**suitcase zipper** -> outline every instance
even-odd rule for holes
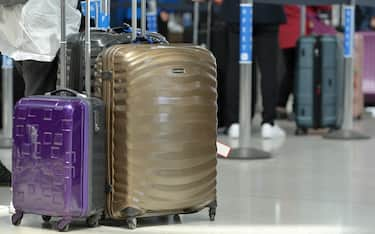
[[[313,119],[313,124],[315,129],[320,128],[322,124],[322,105],[321,107],[322,101],[321,93],[322,75],[322,37],[318,35],[316,43],[314,47],[314,69],[313,74],[314,72],[313,78],[314,76],[313,95],[314,98],[313,103],[313,108],[314,112]]]

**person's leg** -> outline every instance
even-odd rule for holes
[[[278,42],[278,26],[266,25],[259,26],[256,26],[254,30],[254,55],[259,67],[262,79],[261,82],[261,86],[263,102],[263,114],[262,131],[261,133],[263,138],[272,138],[285,136],[285,132],[274,123],[276,116],[276,109],[278,94],[278,61],[277,54],[280,50]]]
[[[278,80],[277,67],[278,62],[277,57],[277,53],[279,49],[278,40],[278,26],[267,26],[266,25],[257,27],[254,37],[255,56],[259,66],[262,77],[261,87],[262,91],[263,103],[263,123],[269,123],[273,126],[276,115],[277,87]]]
[[[233,124],[239,122],[239,31],[238,27],[233,25],[229,25],[227,30],[228,42],[227,49],[226,47],[227,53],[227,63],[225,83],[225,117],[226,115],[225,122],[225,126],[229,127]]]
[[[282,78],[280,85],[279,92],[278,107],[282,108],[286,108],[287,103],[290,96],[293,92],[295,67],[295,48],[289,48],[283,50],[283,54],[285,63],[285,69],[286,67],[285,73]]]
[[[217,86],[218,98],[218,121],[219,121],[218,125],[221,130],[226,130],[226,118],[225,109],[226,91],[225,93],[226,82],[225,84],[226,79],[227,59],[228,51],[226,51],[227,45],[227,28],[226,23],[214,15],[213,20],[212,36],[211,45],[211,50],[216,57],[217,65],[217,82],[218,88]],[[221,40],[217,40],[218,37]]]
[[[57,74],[58,66],[58,57],[56,57],[54,61],[50,62],[41,62],[29,60],[22,62],[22,66],[20,62],[16,64],[18,70],[22,70],[22,75],[25,82],[25,96],[38,95],[42,95],[48,92],[52,91],[56,89]]]

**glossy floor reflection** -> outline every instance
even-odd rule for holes
[[[219,205],[216,222],[209,222],[207,210],[191,215],[182,215],[179,220],[168,216],[160,219],[149,219],[141,222],[140,227],[133,233],[257,233],[340,234],[375,233],[375,138],[368,141],[346,142],[324,140],[317,134],[301,137],[293,137],[294,127],[292,123],[281,123],[290,133],[286,141],[261,141],[256,127],[253,142],[254,147],[273,152],[273,159],[261,161],[241,161],[219,160],[219,168],[218,189]],[[26,215],[20,227],[13,227],[10,223],[6,207],[0,207],[0,233],[57,233],[50,225],[42,225],[41,218],[36,216]],[[131,232],[122,227],[121,223],[113,227],[104,226],[94,229],[87,229],[79,222],[72,228],[72,233],[116,233]],[[375,119],[368,119],[356,124],[356,128],[361,129],[367,134],[375,137]],[[8,205],[10,193],[8,188],[0,188],[0,205]],[[237,146],[238,142],[221,137],[222,142]]]

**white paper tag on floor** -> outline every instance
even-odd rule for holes
[[[225,158],[227,158],[229,155],[231,151],[231,147],[230,147],[227,145],[223,144],[219,142],[217,142],[217,154]]]

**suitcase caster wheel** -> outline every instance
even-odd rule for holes
[[[99,222],[100,216],[98,215],[94,215],[92,216],[88,218],[87,218],[86,222],[87,226],[93,228],[99,226]]]
[[[173,216],[174,223],[175,222],[181,221],[180,220],[180,216],[177,214]]]
[[[137,226],[137,220],[136,218],[132,218],[127,220],[127,225],[128,229],[133,230],[135,230]]]
[[[211,222],[215,221],[216,213],[216,208],[210,208],[209,213],[209,217]]]
[[[57,228],[59,232],[68,232],[70,228],[70,222],[66,220],[60,220],[57,225]]]
[[[12,216],[11,220],[13,225],[18,226],[21,224],[23,217],[23,212],[16,212],[16,214],[12,215]]]
[[[52,217],[50,216],[43,215],[42,218],[43,221],[47,223],[50,222],[50,221]]]

